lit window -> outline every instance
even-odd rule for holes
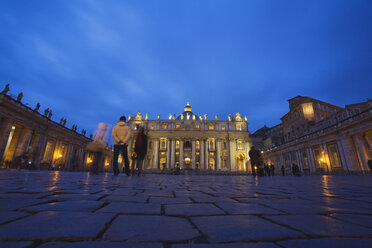
[[[167,125],[165,124],[163,124],[162,127],[162,129],[167,129]]]
[[[166,140],[161,140],[161,149],[166,149]]]
[[[165,155],[165,152],[161,152],[161,155]]]
[[[221,129],[223,130],[226,130],[226,127],[224,126],[223,125]]]
[[[197,127],[199,130],[200,126],[201,125],[196,125],[196,129]]]
[[[176,155],[179,155],[179,152],[176,152]]]
[[[180,143],[177,139],[176,144],[176,149],[179,149],[180,147]]]
[[[180,128],[180,125],[176,125],[176,128]]]
[[[241,131],[242,129],[242,128],[241,124],[237,124],[236,126],[236,130]]]
[[[200,150],[200,142],[198,141],[196,141],[195,145],[196,143],[196,150]]]
[[[214,130],[215,127],[213,125],[209,125],[209,130]]]
[[[196,152],[196,155],[200,155],[200,153],[198,152]]]
[[[237,143],[237,148],[238,150],[242,150],[243,148],[243,144],[242,140],[238,140]]]
[[[152,126],[151,124],[150,129],[153,130],[154,128],[153,124]]]

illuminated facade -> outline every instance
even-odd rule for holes
[[[66,127],[64,122],[57,123],[51,119],[51,115],[38,113],[40,105],[33,109],[22,103],[20,99],[15,99],[5,93],[0,93],[0,167],[5,168],[18,168],[22,165],[23,169],[29,166],[38,169],[47,169],[52,168],[66,170],[88,170],[94,159],[94,153],[86,152],[86,145],[93,140],[85,136],[84,129],[81,134],[76,131],[76,125],[71,129]],[[111,155],[105,158],[104,165],[107,170],[109,170],[110,160]]]
[[[312,98],[299,96],[289,100],[290,107],[290,111],[283,117],[281,127],[283,131],[283,138],[284,142],[278,146],[272,143],[268,142],[270,137],[270,130],[265,130],[265,140],[262,146],[265,162],[269,164],[274,163],[278,172],[283,165],[289,173],[293,163],[297,164],[304,173],[320,173],[337,172],[341,173],[358,172],[366,172],[370,171],[367,165],[367,161],[372,159],[372,101],[369,99],[365,102],[345,106],[345,108],[341,108]]]
[[[218,171],[246,171],[249,158],[248,154],[251,146],[247,119],[237,112],[233,118],[229,115],[228,120],[218,120],[217,116],[212,120],[208,120],[206,115],[197,115],[192,112],[191,106],[187,103],[182,114],[176,117],[176,115],[171,115],[166,119],[161,119],[159,114],[157,120],[148,120],[147,115],[143,116],[138,112],[133,118],[129,118],[128,123],[132,130],[132,138],[129,147],[129,154],[133,153],[136,130],[139,126],[143,126],[148,134],[148,150],[145,162],[145,169],[162,170],[175,170],[177,167],[181,169]]]

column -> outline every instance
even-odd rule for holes
[[[368,167],[366,163],[367,161],[365,157],[365,155],[363,149],[362,144],[358,135],[354,135],[355,140],[357,149],[357,152],[360,164],[361,164],[361,169],[364,171],[368,171]]]
[[[215,165],[216,170],[220,170],[221,168],[221,154],[220,149],[221,151],[220,146],[220,140],[215,139],[217,140],[215,142],[216,148],[216,167]]]
[[[345,157],[346,163],[346,165],[349,171],[354,171],[353,166],[352,158],[350,152],[349,154],[348,144],[348,140],[347,142],[348,137],[347,136],[345,136],[340,139],[343,153]],[[350,138],[349,139],[350,141]]]
[[[230,138],[228,138],[227,141],[228,157],[228,161],[229,171],[232,171],[232,168],[231,165],[232,167],[231,163],[232,165],[231,160],[231,145]],[[249,153],[250,152],[246,153],[249,154]],[[248,172],[248,169],[247,170]]]
[[[209,170],[208,151],[209,150],[208,146],[209,148],[208,143],[208,139],[207,139],[203,142],[205,142],[205,159],[204,157],[205,161],[205,169],[208,170]]]
[[[200,139],[200,169],[205,170],[204,151],[204,140],[202,139]]]
[[[153,164],[153,169],[159,169],[158,165],[159,155],[159,141],[157,138],[154,143],[155,146],[154,153],[155,151]]]
[[[23,127],[21,133],[19,137],[15,151],[15,156],[21,156],[27,148],[28,145],[31,138],[32,132],[32,130],[27,127]]]
[[[340,161],[344,170],[345,171],[349,171],[349,169],[347,165],[348,163],[346,158],[346,154],[345,156],[344,151],[341,139],[337,140],[337,148],[339,152],[340,158],[341,161]]]
[[[184,160],[183,155],[184,155],[183,152],[184,154],[183,148],[183,144],[184,140],[182,139],[180,139],[180,162],[179,160],[180,165],[180,169],[183,169]]]
[[[175,139],[172,139],[171,142],[171,161],[170,168],[174,168],[175,166]]]
[[[195,169],[195,158],[196,160],[195,151],[195,142],[196,144],[195,140],[192,140],[192,169],[196,170]]]
[[[170,145],[170,141],[168,138],[167,143],[167,148],[166,146],[167,150],[166,155],[167,159],[166,162],[166,166],[168,170],[172,167],[171,166],[170,156],[171,158],[170,153],[171,153],[170,148],[171,150]]]
[[[43,157],[46,144],[47,140],[47,136],[43,133],[40,133],[37,145],[35,155],[36,153],[36,155],[34,159],[34,164],[38,169],[40,166],[40,164]]]
[[[13,123],[14,122],[7,118],[3,118],[1,123],[0,136],[0,161],[2,161],[9,137],[13,124]]]
[[[307,151],[309,162],[309,166],[310,172],[316,172],[316,165],[314,164],[314,160],[311,148],[308,148]]]
[[[297,164],[299,165],[300,171],[303,171],[303,160],[301,159],[300,152],[298,149],[296,152],[295,150],[295,155],[297,159]]]
[[[69,170],[71,170],[72,161],[71,160],[73,156],[73,146],[74,145],[70,144],[69,143],[68,148],[65,160],[65,168]]]

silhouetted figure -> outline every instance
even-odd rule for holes
[[[61,126],[63,122],[63,118],[61,118],[59,123]]]
[[[368,166],[371,171],[372,171],[372,161],[370,158],[367,163]]]
[[[297,164],[293,163],[292,166],[292,174],[295,176],[300,176],[300,172],[299,167]]]
[[[143,164],[145,156],[147,152],[147,136],[144,132],[144,128],[142,127],[140,127],[139,131],[136,137],[135,145],[135,149],[134,150],[137,156],[136,159],[136,166],[138,170],[138,171],[137,175],[140,176],[142,172]]]
[[[285,176],[285,169],[283,165],[281,167],[282,176]]]
[[[274,176],[275,170],[274,164],[271,164],[269,168],[271,176]]]
[[[129,141],[131,133],[129,126],[126,123],[126,117],[122,116],[119,121],[113,128],[112,132],[112,136],[114,140],[114,144],[113,167],[114,176],[117,176],[119,174],[118,163],[118,159],[119,153],[121,153],[124,160],[125,166],[123,170],[127,175],[128,176],[130,176],[129,161],[128,156],[128,152],[127,148]]]
[[[44,110],[44,115],[47,116],[48,116],[50,110],[48,109],[50,108],[48,108]]]
[[[264,168],[265,174],[266,176],[270,176],[270,170],[268,165],[266,164],[264,164]]]
[[[41,105],[39,104],[41,103],[37,103],[37,104],[34,110],[35,112],[39,112],[37,111],[39,110]]]
[[[251,161],[252,171],[252,175],[254,176],[258,175],[259,176],[264,176],[264,171],[262,161],[261,153],[258,149],[257,151],[254,146],[252,146],[250,151],[249,154]]]
[[[17,102],[21,102],[21,101],[23,97],[23,93],[21,93],[23,92],[19,93],[16,100]]]
[[[86,136],[84,135],[86,135],[86,130],[84,128],[82,131],[82,135]]]
[[[64,119],[62,125],[65,126],[66,124],[66,119]]]
[[[49,119],[51,119],[52,115],[52,111],[50,110],[47,117]]]
[[[2,92],[0,93],[6,95],[7,93],[7,91],[8,93],[10,89],[9,84],[6,84],[6,85]]]

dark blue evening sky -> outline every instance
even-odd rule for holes
[[[57,121],[63,116],[67,119],[67,127],[77,123],[79,131],[83,128],[92,134],[99,122],[114,124],[121,115],[133,115],[138,111],[149,114],[149,119],[155,119],[158,113],[164,119],[170,114],[181,114],[188,99],[195,114],[207,114],[210,120],[218,113],[220,119],[227,119],[228,114],[240,113],[247,116],[249,123],[249,130],[253,132],[265,124],[271,126],[280,123],[280,119],[288,110],[287,100],[297,95],[310,96],[339,106],[364,101],[372,93],[372,0],[333,1],[237,0],[132,1],[96,0],[0,0],[0,88],[10,82],[11,94],[25,93],[23,101],[33,107],[40,101],[42,112],[47,106],[53,110],[53,119]]]

